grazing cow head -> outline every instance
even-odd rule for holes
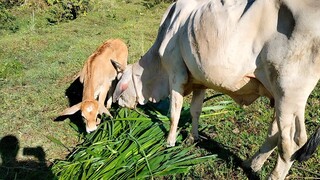
[[[117,85],[113,95],[113,102],[119,101],[118,102],[118,104],[123,107],[127,107],[132,109],[136,107],[137,103],[137,96],[136,91],[134,87],[132,76],[132,64],[129,64],[123,73],[123,74],[120,80]]]
[[[164,98],[169,97],[169,92],[168,75],[161,65],[160,59],[157,53],[151,48],[138,62],[131,65],[128,65],[116,87],[115,91],[113,95],[113,102],[118,100],[118,104],[123,107],[135,108],[137,104],[143,105],[149,101],[153,102],[157,102]]]
[[[99,105],[97,101],[95,100],[86,100],[81,103],[81,114],[86,124],[86,131],[89,133],[97,129],[97,124],[101,123],[99,121],[99,119],[97,122],[97,116],[99,112]]]
[[[164,37],[167,29],[169,25],[167,18],[172,16],[175,5],[176,4],[172,4],[165,13],[161,21],[157,38],[154,44],[139,61],[131,65],[128,65],[123,74],[122,78],[118,83],[113,96],[113,102],[118,100],[118,104],[123,107],[135,108],[137,104],[143,105],[149,101],[153,102],[157,102],[169,96],[169,81],[168,74],[162,65],[160,56],[158,51]]]

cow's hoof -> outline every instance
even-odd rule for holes
[[[243,161],[241,165],[243,165],[241,166],[247,169],[251,169],[251,161],[252,160],[248,159],[244,161]]]
[[[167,141],[167,147],[174,147],[175,145],[175,141]]]
[[[252,159],[248,159],[244,161],[243,161],[241,165],[242,165],[242,167],[248,170],[253,170],[251,171],[256,172],[260,171],[260,168],[261,170],[263,164],[253,163]]]
[[[187,139],[186,143],[190,145],[197,143],[200,141],[199,137],[196,137],[196,139],[193,135],[189,135],[188,139]]]

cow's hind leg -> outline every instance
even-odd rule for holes
[[[278,135],[279,135],[278,131],[278,127],[277,122],[274,114],[273,121],[272,123],[271,123],[269,128],[267,137],[265,141],[261,147],[259,148],[258,152],[255,153],[254,156],[249,159],[243,163],[244,167],[249,168],[250,168],[255,172],[259,171],[267,159],[274,150],[278,143]]]
[[[190,110],[191,115],[192,119],[192,135],[193,141],[197,141],[199,139],[198,128],[198,123],[199,119],[202,109],[203,100],[205,96],[205,89],[197,89],[193,91],[193,93]]]
[[[276,113],[280,116],[277,116],[277,121],[279,129],[279,138],[278,142],[279,154],[277,159],[277,163],[272,173],[268,179],[284,179],[293,163],[293,158],[292,160],[293,155],[307,140],[307,136],[304,121],[304,111],[306,99],[304,100],[297,98],[291,98],[296,96],[290,96],[290,98],[282,98],[280,102],[276,103],[276,108],[277,112]],[[301,102],[299,103],[292,103],[294,102]]]

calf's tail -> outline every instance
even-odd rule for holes
[[[300,148],[293,156],[293,160],[298,160],[300,162],[304,161],[309,159],[314,152],[315,152],[317,148],[320,144],[320,126],[319,126],[316,131],[310,138],[305,145]]]

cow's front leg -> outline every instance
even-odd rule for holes
[[[190,110],[191,115],[192,119],[192,135],[193,141],[197,141],[199,139],[198,128],[198,123],[200,115],[202,111],[202,108],[203,100],[205,96],[205,89],[197,89],[193,91],[193,93]]]
[[[266,139],[262,146],[259,148],[258,152],[255,153],[254,156],[247,160],[243,163],[244,167],[249,168],[250,168],[255,172],[259,171],[267,159],[274,150],[278,143],[278,138],[279,134],[278,131],[278,127],[277,122],[275,118],[276,115],[274,113],[273,121],[268,130],[268,134]]]
[[[181,110],[183,102],[183,96],[181,92],[174,90],[172,90],[171,93],[171,97],[170,102],[171,100],[170,107],[170,127],[169,134],[167,140],[167,145],[170,147],[175,146],[176,138],[176,134],[178,126],[179,118],[180,118]]]
[[[177,129],[183,102],[183,97],[185,90],[185,86],[188,82],[188,71],[185,63],[181,55],[177,38],[178,36],[174,35],[175,31],[171,31],[166,34],[160,46],[159,51],[159,55],[161,59],[161,62],[164,68],[167,72],[169,76],[170,96],[170,119],[171,121],[169,133],[167,140],[167,146],[175,146]]]
[[[176,134],[178,126],[179,118],[180,118],[181,110],[183,102],[184,88],[184,84],[188,82],[187,81],[188,77],[186,71],[185,72],[183,68],[173,70],[172,67],[169,70],[169,72],[176,72],[174,73],[169,73],[169,82],[171,91],[170,92],[170,120],[170,127],[169,134],[167,140],[167,146],[171,147],[175,146],[176,138]]]

